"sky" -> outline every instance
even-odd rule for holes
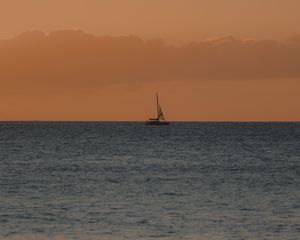
[[[300,121],[300,37],[300,1],[294,0],[150,0],[0,0],[0,63],[0,120],[83,120],[142,121],[155,115],[155,92],[159,92],[161,103],[167,119],[175,121]]]
[[[67,29],[81,29],[91,34],[104,35],[122,35],[133,34],[145,38],[160,37],[170,42],[181,43],[191,41],[196,41],[206,38],[230,35],[240,38],[261,38],[281,39],[300,32],[299,16],[300,4],[299,0],[28,0],[24,1],[16,0],[0,0],[0,38],[10,37],[18,34],[23,31],[31,29],[38,29],[48,31]]]

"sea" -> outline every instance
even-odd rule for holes
[[[128,240],[221,240],[225,239],[236,240],[300,240],[300,123],[173,123],[169,126],[146,126],[140,122],[0,122],[0,240]]]

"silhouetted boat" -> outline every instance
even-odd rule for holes
[[[170,123],[166,121],[162,111],[162,109],[159,103],[158,96],[157,92],[156,94],[156,98],[157,114],[157,118],[151,118],[148,120],[147,120],[145,124],[148,125],[169,125]]]

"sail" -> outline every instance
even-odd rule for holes
[[[156,103],[157,117],[155,118],[151,118],[147,121],[146,122],[145,124],[148,125],[169,125],[170,123],[166,121],[161,107],[159,103],[158,95],[156,92]]]
[[[162,110],[161,106],[159,104],[158,107],[158,119],[163,120],[165,120]]]
[[[158,94],[156,92],[156,96],[157,108],[157,114],[158,118],[156,119],[161,120],[165,120],[162,110],[161,106],[160,106],[158,98]]]

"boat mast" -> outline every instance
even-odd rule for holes
[[[157,118],[159,121],[159,106],[158,99],[158,95],[156,92],[156,96],[157,110]]]

